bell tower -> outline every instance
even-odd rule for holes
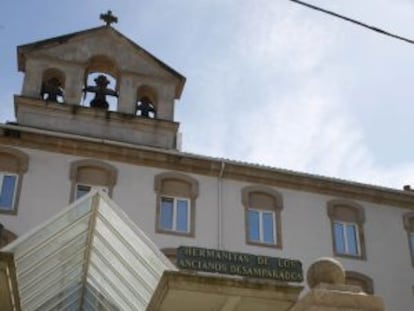
[[[19,46],[17,50],[19,72],[24,72],[24,80],[21,94],[14,97],[16,118],[19,125],[69,134],[80,135],[101,139],[168,149],[176,149],[179,124],[174,121],[174,102],[180,98],[185,82],[185,77],[161,61],[112,27],[112,24],[117,22],[117,18],[109,11],[99,17],[105,22],[103,26]]]

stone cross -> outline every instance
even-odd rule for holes
[[[116,23],[118,22],[118,18],[116,16],[112,15],[112,11],[110,10],[108,10],[107,13],[103,14],[100,14],[100,19],[104,21],[106,24],[106,26],[110,26],[111,23]]]

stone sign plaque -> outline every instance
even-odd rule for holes
[[[303,282],[303,274],[302,263],[297,260],[265,256],[260,256],[244,253],[232,252],[221,250],[182,246],[177,249],[177,266],[182,269],[192,270],[216,273],[237,275],[246,277],[257,278],[265,278],[288,282]]]

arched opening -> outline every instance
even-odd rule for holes
[[[330,200],[327,204],[327,212],[331,222],[332,238],[334,254],[336,256],[352,258],[366,259],[364,232],[365,214],[363,207],[357,203],[349,200],[336,199],[334,200]]]
[[[281,212],[283,208],[283,202],[282,195],[273,189],[261,186],[249,186],[242,189],[242,202],[245,212],[246,240],[247,244],[279,248],[282,248]]]
[[[364,292],[368,294],[373,295],[374,293],[374,287],[373,280],[368,276],[358,272],[354,271],[346,271],[346,284],[351,285],[359,286],[362,290]]]
[[[28,168],[29,158],[25,153],[17,149],[5,147],[0,147],[0,214],[17,214],[18,203],[22,186],[23,175],[26,173]]]
[[[157,116],[157,98],[156,93],[151,87],[147,86],[142,86],[138,89],[137,93],[136,114],[136,115],[141,117],[155,119]]]
[[[167,172],[156,175],[154,181],[154,189],[157,194],[156,221],[156,232],[166,234],[189,236],[193,237],[195,232],[195,227],[196,199],[199,193],[199,186],[197,180],[189,176],[174,172]]]
[[[115,111],[117,110],[118,102],[118,93],[119,85],[118,81],[119,77],[119,71],[116,65],[116,63],[106,56],[93,56],[90,60],[86,68],[84,78],[84,86],[83,90],[84,94],[82,102],[82,105],[106,110]]]
[[[64,96],[65,76],[63,72],[55,68],[50,68],[43,73],[42,80],[40,95],[43,100],[61,103],[65,102],[64,101]]]
[[[71,201],[78,199],[93,189],[101,190],[107,193],[110,197],[117,180],[117,169],[111,165],[107,163],[95,160],[86,159],[73,162],[70,168],[70,178],[72,182],[71,195]]]

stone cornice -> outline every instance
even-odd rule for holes
[[[222,178],[251,183],[328,195],[338,198],[346,198],[386,205],[414,209],[414,192],[405,191],[324,177],[233,161],[190,154],[172,150],[160,149],[74,135],[61,134],[47,131],[10,125],[0,125],[0,143],[5,145],[79,156],[107,160],[184,172],[217,177],[221,174],[222,163],[226,164]]]

